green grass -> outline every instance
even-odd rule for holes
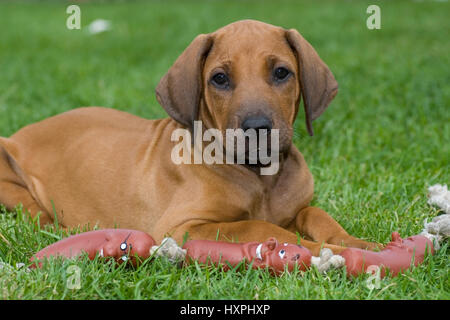
[[[427,186],[437,183],[449,183],[450,135],[450,74],[448,70],[450,46],[448,39],[450,4],[441,2],[377,1],[381,9],[382,29],[370,31],[365,24],[368,1],[302,1],[181,1],[80,3],[83,29],[71,31],[65,28],[67,3],[51,2],[1,2],[0,10],[0,136],[8,136],[26,125],[79,106],[98,105],[120,109],[147,118],[165,117],[154,96],[154,87],[174,60],[197,34],[209,32],[235,20],[251,18],[290,28],[297,28],[313,45],[334,73],[340,85],[339,94],[322,117],[314,123],[315,137],[307,137],[302,114],[296,124],[295,143],[304,155],[315,178],[315,197],[312,204],[329,212],[349,233],[372,241],[387,242],[392,231],[399,230],[402,236],[420,233],[424,219],[437,215],[438,211],[426,203]],[[382,279],[380,288],[371,290],[366,286],[367,274],[349,282],[341,269],[321,275],[316,270],[274,278],[265,271],[222,272],[218,269],[193,266],[181,269],[162,259],[134,268],[96,261],[56,261],[39,270],[0,268],[0,298],[9,299],[450,299],[449,248],[446,243],[438,254],[427,258],[424,264],[398,277]],[[67,234],[56,226],[36,227],[19,208],[14,212],[3,212],[0,216],[0,261],[12,265],[27,261],[33,253]],[[97,17],[113,21],[112,31],[94,36],[88,35],[86,25]],[[81,268],[81,290],[67,289],[68,267],[74,264]]]

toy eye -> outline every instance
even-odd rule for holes
[[[120,249],[123,251],[127,249],[127,245],[125,242],[120,245]]]
[[[284,258],[285,254],[285,250],[280,250],[279,252],[279,256],[282,260]]]

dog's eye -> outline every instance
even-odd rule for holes
[[[273,75],[276,81],[281,81],[286,79],[291,73],[289,70],[283,67],[279,67],[275,69]]]
[[[216,73],[211,79],[212,83],[216,86],[220,88],[224,88],[228,87],[229,84],[229,80],[227,76],[223,73]]]

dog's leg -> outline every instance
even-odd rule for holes
[[[39,219],[40,224],[43,225],[48,223],[52,223],[52,220],[45,210],[40,207],[39,205],[31,195],[22,179],[15,173],[10,164],[11,160],[5,150],[4,151],[0,144],[0,204],[6,205],[7,209],[12,210],[17,204],[21,203],[24,209],[29,211],[32,217],[34,217],[40,212],[42,213]]]
[[[298,239],[296,234],[278,226],[264,221],[256,220],[244,220],[242,221],[223,223],[212,223],[195,221],[186,223],[177,228],[172,236],[177,242],[181,243],[185,234],[188,234],[189,239],[226,241],[245,242],[255,241],[262,242],[266,241],[270,237],[274,237],[280,242],[284,242],[296,244]],[[299,243],[309,249],[313,255],[318,256],[322,247],[330,248],[336,254],[341,252],[346,248],[344,247],[331,244],[319,243],[303,239]]]
[[[28,211],[33,219],[40,212],[39,222],[41,226],[46,224],[53,223],[52,219],[50,217],[45,210],[41,208],[31,196],[27,189],[17,184],[8,182],[0,181],[0,204],[5,205],[8,210],[13,210],[14,207],[19,204],[22,204],[24,211]]]
[[[298,230],[300,234],[318,242],[323,242],[340,246],[353,247],[372,250],[378,248],[382,248],[380,244],[365,241],[349,235],[331,216],[320,208],[312,207],[306,207],[299,212],[295,221],[296,230]]]

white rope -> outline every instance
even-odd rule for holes
[[[168,258],[172,263],[178,262],[185,259],[186,253],[186,249],[183,249],[177,245],[176,241],[172,238],[168,237],[163,239],[163,240],[159,246],[154,246],[150,249],[150,253],[152,256],[159,257],[164,256]]]
[[[424,224],[424,228],[421,234],[422,235],[433,241],[435,250],[439,250],[441,243],[450,237],[450,192],[447,187],[447,185],[436,184],[428,188],[429,194],[429,198],[428,203],[431,205],[436,205],[446,213],[433,218],[431,222],[427,222],[427,219],[425,219]]]

